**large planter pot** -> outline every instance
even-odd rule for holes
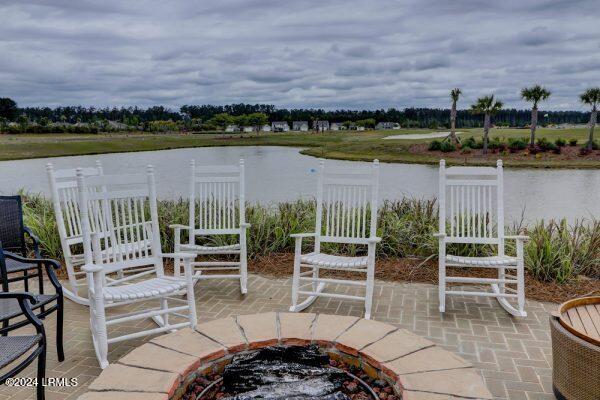
[[[567,324],[569,320],[565,314],[569,308],[573,308],[581,304],[575,300],[561,305],[559,313],[550,317],[553,361],[553,387],[555,395],[559,400],[600,400],[600,346],[585,339],[586,335],[581,334],[571,326]]]

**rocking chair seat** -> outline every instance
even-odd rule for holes
[[[467,266],[513,266],[517,265],[517,257],[506,256],[474,257],[458,256],[450,255],[446,255],[446,260],[447,262],[459,264]]]
[[[131,284],[125,284],[118,286],[108,286],[103,289],[103,296],[106,301],[124,301],[148,298],[174,293],[186,288],[186,282],[184,278],[179,278],[165,276],[154,278]]]
[[[232,253],[239,253],[240,249],[240,244],[227,245],[223,246],[206,246],[200,245],[180,244],[180,251],[191,251],[206,254]]]
[[[368,257],[364,256],[360,257],[353,257],[332,255],[320,253],[310,253],[301,256],[301,263],[329,268],[367,268],[367,261]]]
[[[35,346],[41,339],[41,335],[24,336],[0,336],[0,368],[3,368],[11,363]]]

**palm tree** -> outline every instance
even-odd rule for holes
[[[489,96],[484,96],[477,99],[476,103],[471,106],[472,112],[476,114],[484,114],[484,133],[483,154],[487,154],[488,144],[489,139],[488,138],[490,126],[491,116],[495,114],[502,109],[503,105],[501,101],[494,99],[494,94]]]
[[[591,151],[593,148],[593,138],[594,130],[597,118],[597,107],[600,102],[600,87],[596,87],[588,89],[583,93],[580,96],[581,101],[585,104],[592,106],[589,125],[590,125],[589,137],[587,145],[585,150]]]
[[[451,127],[450,138],[455,146],[458,142],[455,130],[456,128],[457,103],[461,94],[462,94],[461,89],[457,88],[453,88],[450,93],[450,97],[452,101],[451,113],[450,115]]]
[[[521,91],[521,97],[525,100],[533,103],[531,111],[531,122],[530,127],[531,131],[530,138],[530,147],[534,147],[535,143],[535,134],[537,126],[538,105],[540,101],[547,100],[552,93],[541,85],[536,85],[528,88],[523,88]]]

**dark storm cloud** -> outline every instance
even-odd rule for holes
[[[480,95],[494,93],[512,107],[526,107],[518,97],[521,87],[540,82],[554,91],[545,108],[579,108],[577,96],[586,86],[599,85],[600,55],[600,9],[595,0],[509,0],[493,2],[485,0],[359,0],[297,0],[289,3],[278,0],[228,0],[207,2],[142,0],[134,2],[111,0],[5,0],[0,3],[0,95],[14,98],[22,105],[168,105],[173,107],[193,103],[267,102],[284,107],[365,108],[420,106],[447,107],[448,89],[460,86],[464,91],[463,108]]]

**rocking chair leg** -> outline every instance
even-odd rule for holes
[[[241,247],[242,247],[242,249],[240,253],[240,290],[242,294],[246,294],[247,292],[247,282],[248,278],[247,269],[247,255],[245,242]]]
[[[302,311],[307,308],[315,302],[318,297],[319,292],[320,293],[323,291],[326,285],[323,281],[317,285],[315,292],[317,295],[312,295],[308,296],[304,301],[290,308],[290,311],[294,312],[298,312]]]
[[[162,310],[167,310],[168,308],[168,302],[166,298],[161,298],[160,301]],[[167,326],[169,323],[169,315],[165,313],[163,316],[162,321],[163,319],[163,326]]]
[[[517,245],[517,286],[518,306],[518,310],[521,315],[525,316],[526,314],[524,310],[525,304],[525,291],[524,268],[524,255],[523,242],[518,240]]]
[[[297,308],[298,302],[298,298],[300,270],[300,259],[297,254],[294,260],[294,268],[292,282],[292,305],[290,308],[290,312],[294,312],[298,311]]]
[[[374,287],[374,258],[367,268],[366,290],[365,299],[365,319],[370,319],[371,316],[372,302]]]
[[[109,366],[107,358],[108,348],[108,337],[106,325],[106,318],[104,306],[101,299],[90,299],[90,307],[94,307],[93,319],[92,317],[91,323],[92,333],[95,351],[101,368],[103,369]]]
[[[444,314],[445,311],[445,303],[446,281],[446,276],[445,253],[445,246],[440,245],[439,258],[438,288],[439,294],[438,292],[439,300],[439,311]]]

